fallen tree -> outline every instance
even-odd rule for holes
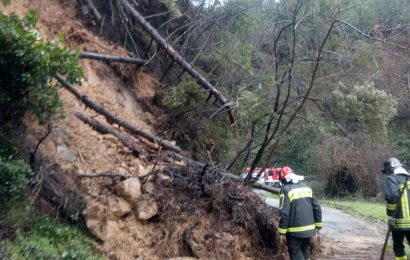
[[[112,62],[130,63],[132,64],[143,65],[147,63],[147,60],[131,57],[120,56],[105,54],[96,53],[94,52],[84,51],[80,53],[79,58],[84,59],[91,59],[103,61]]]
[[[215,99],[221,102],[223,108],[220,110],[227,110],[231,123],[235,121],[232,109],[229,104],[228,100],[206,79],[171,46],[158,32],[155,28],[153,28],[150,24],[128,1],[124,0],[118,0],[135,18],[138,23],[142,26],[144,30],[148,32],[159,45],[159,46],[163,48],[170,58],[177,63],[193,77],[194,77],[201,86],[211,95],[215,97]]]
[[[159,138],[146,131],[133,125],[125,120],[118,117],[101,105],[94,101],[90,98],[88,96],[84,95],[71,84],[62,76],[58,73],[55,77],[63,86],[73,94],[80,100],[89,107],[106,117],[108,121],[113,122],[123,127],[133,134],[143,137],[147,139],[152,142],[160,145],[166,149],[177,152],[181,152],[181,148],[177,146],[172,144],[169,142]]]

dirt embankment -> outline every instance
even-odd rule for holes
[[[75,117],[75,112],[81,112],[108,124],[103,116],[86,107],[68,91],[61,89],[60,94],[65,107],[66,118],[51,125],[49,134],[37,151],[37,168],[44,199],[39,200],[40,210],[56,214],[63,214],[72,219],[73,214],[80,213],[89,232],[101,242],[98,249],[111,259],[134,259],[141,256],[150,259],[174,257],[220,258],[235,259],[287,259],[277,245],[275,229],[277,212],[260,201],[258,197],[245,188],[208,173],[204,173],[202,178],[198,178],[201,169],[179,167],[169,168],[155,162],[150,158],[142,156],[137,157],[114,137],[110,135],[101,135]],[[88,60],[80,60],[84,71],[84,80],[81,86],[77,86],[80,91],[124,119],[149,132],[161,136],[161,126],[166,118],[161,109],[153,104],[162,86],[146,72],[131,65],[113,64]],[[127,51],[92,34],[76,18],[76,1],[53,0],[13,0],[11,5],[1,8],[3,13],[16,12],[21,18],[31,7],[38,10],[38,27],[44,38],[52,39],[59,33],[64,33],[68,48],[122,55],[127,55]],[[30,152],[47,131],[47,126],[40,126],[29,114],[26,119],[25,149]],[[111,177],[79,178],[79,174],[101,173],[102,172],[115,172],[131,177],[126,180]],[[141,182],[138,177],[151,172],[155,174]],[[144,143],[135,138],[135,143],[143,147]],[[118,131],[122,128],[114,125]]]

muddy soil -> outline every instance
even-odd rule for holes
[[[349,259],[349,260],[380,259],[380,257],[385,237],[387,231],[387,227],[385,223],[375,222],[371,222],[356,218],[337,209],[322,206],[323,227],[321,231],[319,237],[321,244],[320,253],[311,259],[319,260],[336,259],[340,260]],[[278,199],[270,198],[266,198],[265,202],[274,207],[278,207]],[[387,252],[385,259],[387,260],[394,259],[394,256],[392,252]]]

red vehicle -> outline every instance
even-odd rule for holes
[[[282,186],[280,181],[279,180],[279,175],[281,168],[271,167],[273,168],[266,168],[264,172],[264,180],[265,184],[275,187],[279,188]]]
[[[282,186],[279,180],[279,175],[281,168],[271,167],[269,168],[265,168],[264,172],[263,173],[257,181],[257,182],[266,184],[267,185],[279,188]],[[252,178],[256,179],[256,178],[258,174],[262,169],[258,167],[257,169],[256,167],[252,174]],[[250,167],[248,167],[243,170],[241,175],[245,178],[250,169]]]

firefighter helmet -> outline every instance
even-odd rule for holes
[[[284,167],[282,167],[280,171],[279,180],[283,183],[287,182],[286,181],[286,176],[289,174],[294,173],[293,169],[289,168],[291,167],[286,166]]]
[[[387,174],[389,174],[393,172],[395,168],[400,167],[402,167],[402,165],[400,161],[396,158],[390,158],[385,161],[383,166],[382,173]]]

